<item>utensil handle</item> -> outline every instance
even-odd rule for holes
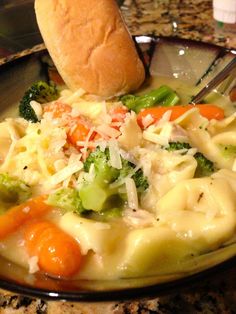
[[[236,66],[236,57],[234,57],[225,67],[225,68],[216,75],[200,92],[192,98],[191,103],[194,104],[201,102],[201,101],[205,95],[206,95],[221,83],[225,78],[229,76],[232,71]]]

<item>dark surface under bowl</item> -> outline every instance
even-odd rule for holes
[[[213,274],[234,264],[236,259],[236,244],[234,243],[217,250],[201,256],[183,267],[178,273],[170,273],[156,276],[116,280],[112,281],[58,280],[50,278],[42,274],[29,275],[26,270],[3,259],[0,259],[0,287],[17,293],[49,299],[60,299],[74,301],[104,301],[130,299],[166,293],[172,290],[197,282],[208,275]],[[148,71],[153,76],[165,76],[171,78],[177,78],[192,85],[198,86],[199,90],[205,84],[234,57],[234,51],[213,45],[173,38],[160,38],[148,36],[136,36],[134,39],[137,44]],[[34,49],[0,60],[2,64],[0,68],[0,101],[3,114],[10,104],[18,103],[26,89],[34,82],[40,79],[47,79],[52,76],[54,68],[45,49],[37,46],[37,53]]]

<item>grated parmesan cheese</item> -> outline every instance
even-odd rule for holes
[[[28,206],[27,206],[23,208],[22,211],[22,212],[27,213],[30,211],[30,207]]]
[[[2,165],[1,166],[1,171],[6,171],[8,167],[12,157],[14,153],[15,147],[17,143],[17,141],[12,141],[12,142],[9,149],[5,159]]]
[[[172,112],[173,111],[169,110],[165,112],[161,118],[157,123],[156,125],[161,126],[166,123],[170,121],[171,116]]]
[[[135,173],[136,172],[140,169],[140,166],[136,166],[133,170],[129,172],[129,173],[126,177],[119,180],[117,180],[109,185],[110,188],[113,189],[111,188],[116,188],[123,185],[124,183],[125,185],[125,181],[127,178],[131,178]]]
[[[28,261],[29,269],[29,273],[32,274],[38,271],[39,271],[38,261],[38,257],[37,256],[33,256],[31,257],[30,257]]]
[[[92,163],[89,169],[89,172],[87,173],[85,172],[83,176],[83,177],[86,181],[91,182],[94,180],[95,176],[95,170],[94,163]]]
[[[99,140],[97,141],[96,142],[97,146],[99,146],[101,151],[104,152],[107,146],[107,142],[104,140]]]
[[[42,117],[43,113],[42,105],[38,102],[34,100],[32,100],[31,102],[30,100],[30,105],[33,109],[37,117],[38,118],[40,119]]]
[[[69,90],[65,90],[61,93],[62,95],[63,96],[58,99],[61,100],[61,101],[66,103],[67,104],[72,104],[76,102],[81,100],[81,95],[82,97],[85,93],[85,91],[81,88],[80,88],[73,93],[67,91]]]
[[[145,129],[151,125],[154,121],[154,119],[151,114],[150,114],[146,115],[146,116],[142,118],[142,124],[144,128]]]
[[[146,129],[143,133],[143,138],[148,141],[153,142],[153,143],[165,146],[167,146],[169,142],[167,137],[165,136],[161,136],[163,135],[153,133],[147,130]]]
[[[110,140],[108,143],[110,158],[110,162],[111,166],[117,169],[121,169],[122,167],[122,165],[121,158],[117,141],[113,140]]]
[[[54,164],[55,171],[57,172],[61,170],[65,167],[66,167],[66,161],[63,159],[59,159],[55,161]]]
[[[79,115],[82,115],[89,118],[94,121],[97,121],[101,123],[106,123],[107,121],[107,115],[111,119],[109,115],[106,112],[106,103],[104,102],[90,102],[80,99],[81,100],[77,102],[72,104],[72,110],[71,114],[74,118],[75,117]],[[110,120],[111,121],[107,122],[110,123],[112,121]]]
[[[116,138],[120,135],[120,131],[105,124],[101,125],[96,128],[97,133],[101,135],[101,136],[105,136],[106,137],[115,139]]]
[[[62,182],[68,178],[72,175],[79,171],[83,168],[83,163],[81,162],[76,162],[76,163],[68,165],[64,168],[55,174],[50,177],[49,178],[47,182],[50,186],[54,186]]]
[[[138,198],[136,186],[134,180],[131,178],[126,178],[125,181],[126,189],[127,193],[128,203],[129,208],[134,209],[138,209]]]
[[[163,126],[162,131],[161,129],[160,135],[166,137],[168,140],[169,143],[173,130],[173,125],[170,123],[166,122]]]

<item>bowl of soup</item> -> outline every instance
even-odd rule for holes
[[[235,233],[236,227],[236,125],[235,104],[228,95],[234,86],[234,77],[230,77],[219,86],[198,105],[191,105],[191,98],[234,57],[234,51],[208,44],[185,40],[147,36],[138,36],[134,38],[139,47],[148,74],[145,82],[137,93],[106,99],[87,94],[82,88],[73,92],[66,87],[43,46],[5,59],[0,68],[0,92],[1,111],[0,134],[0,202],[1,206],[0,225],[0,286],[5,289],[38,297],[71,300],[108,300],[149,295],[185,284],[231,262],[236,253]]]

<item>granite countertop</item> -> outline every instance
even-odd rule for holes
[[[183,38],[204,41],[231,48],[236,47],[236,38],[235,34],[229,34],[221,35],[219,32],[215,31],[215,22],[213,19],[212,4],[212,0],[130,0],[126,0],[121,8],[125,19],[132,34],[136,35],[145,34],[152,34],[164,36],[175,36]]]
[[[175,291],[170,294],[149,299],[125,302],[97,303],[85,304],[87,303],[78,303],[46,301],[13,294],[5,291],[1,291],[0,298],[0,313],[9,313],[14,314],[26,313],[49,314],[53,313],[62,314],[80,313],[78,314],[96,313],[107,314],[112,313],[121,314],[126,313],[139,314],[158,313],[162,314],[181,313],[236,313],[236,266],[230,269],[225,270],[218,274],[193,285],[189,286],[180,291]],[[227,34],[223,36],[214,31],[214,22],[212,18],[212,1],[208,0],[152,0],[127,0],[123,2],[122,10],[123,14],[131,33],[135,35],[146,34],[153,34],[165,36],[175,36],[188,39],[200,40],[228,47],[236,47],[236,39],[233,35]],[[40,50],[42,46],[38,46],[35,50]]]

